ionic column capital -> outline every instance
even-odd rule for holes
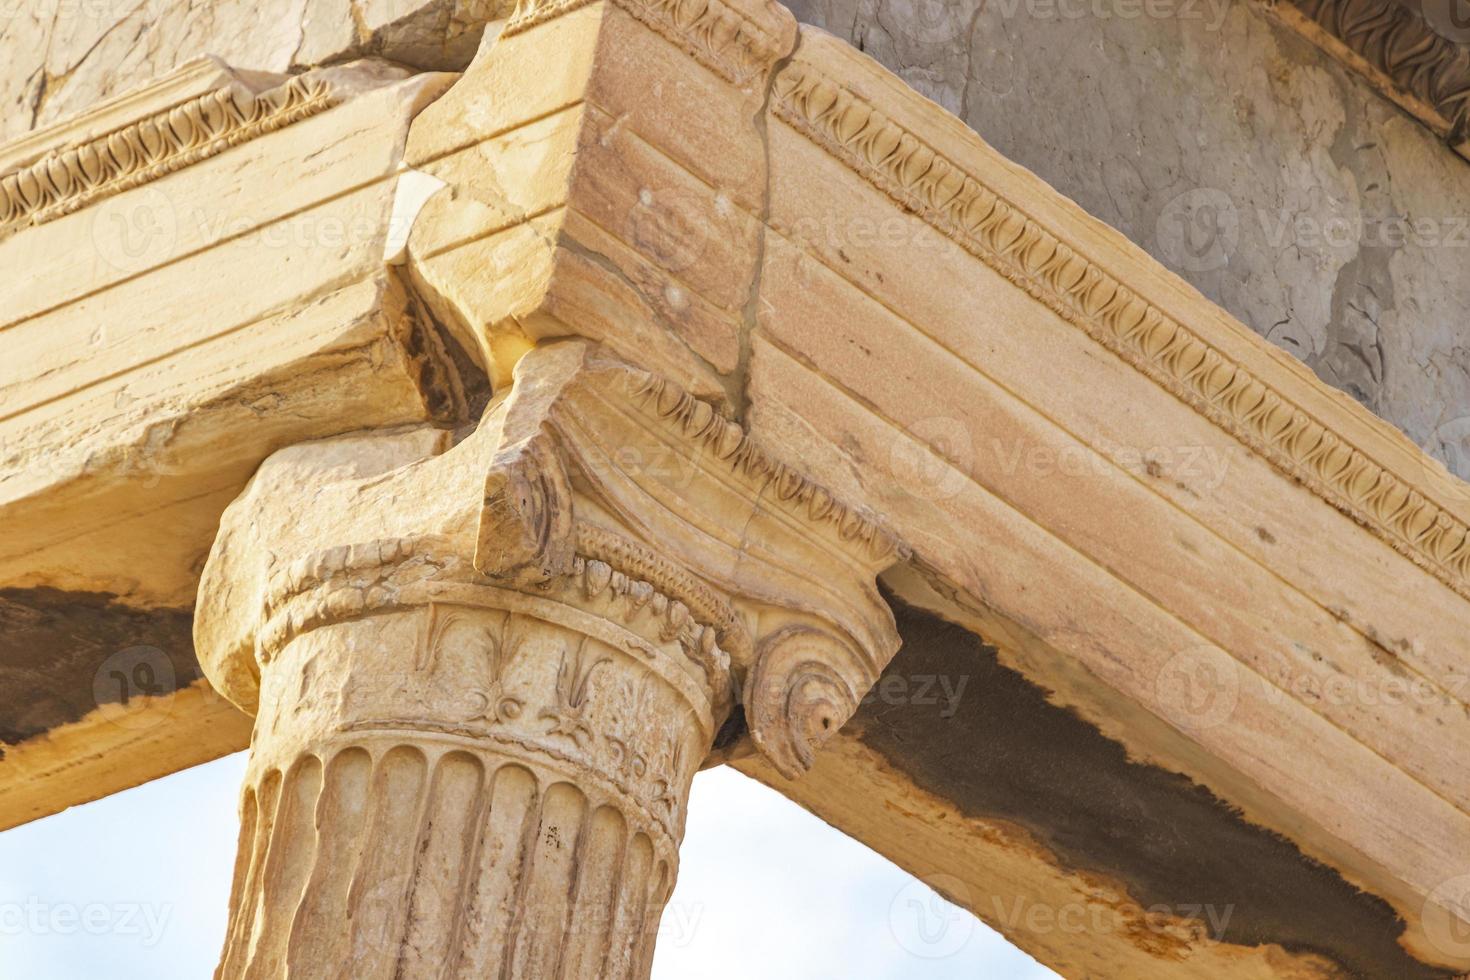
[[[212,683],[256,718],[230,930],[220,977],[332,976],[346,962],[350,976],[646,977],[654,926],[673,886],[690,784],[700,766],[732,754],[745,737],[790,777],[809,769],[818,746],[846,722],[899,645],[891,614],[876,588],[876,575],[899,557],[899,547],[873,522],[755,447],[739,426],[663,379],[606,356],[586,341],[565,341],[529,350],[475,431],[377,433],[294,447],[270,458],[226,515],[202,580],[195,643]]]
[[[609,357],[587,342],[569,341],[533,349],[518,363],[513,389],[495,401],[477,430],[456,444],[450,434],[423,431],[351,438],[289,449],[270,460],[228,514],[202,586],[197,631],[200,656],[217,685],[246,710],[255,710],[261,668],[296,635],[330,621],[386,608],[426,604],[492,587],[533,595],[575,587],[590,595],[607,593],[662,621],[661,631],[679,636],[711,685],[716,711],[743,703],[754,742],[782,772],[795,776],[810,766],[814,746],[844,723],[899,646],[889,610],[875,587],[876,575],[899,558],[901,546],[874,522],[755,445],[737,424],[660,377]]]

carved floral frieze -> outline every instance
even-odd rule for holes
[[[785,122],[1010,281],[1292,477],[1461,594],[1470,598],[1470,524],[1307,410],[1129,284],[1012,201],[845,86],[798,59],[777,76],[774,111]]]
[[[1463,21],[1457,22],[1454,2],[1423,4],[1418,12],[1400,0],[1295,0],[1289,5],[1339,43],[1415,105],[1416,113],[1453,147],[1462,148],[1470,143],[1470,48]]]
[[[765,72],[790,49],[795,37],[779,35],[739,9],[736,5],[718,0],[615,0],[618,6],[732,84],[744,86]],[[519,0],[515,12],[504,30],[507,35],[518,33],[603,0]]]
[[[149,182],[325,110],[336,103],[328,82],[309,75],[296,77],[269,91],[254,95],[238,85],[227,85],[92,139],[45,155],[40,160],[0,176],[0,237],[75,212],[98,201]]]

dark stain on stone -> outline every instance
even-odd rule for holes
[[[730,750],[749,732],[743,705],[736,705],[716,735],[712,748],[716,753]]]
[[[118,702],[139,694],[165,694],[187,686],[202,676],[192,645],[192,609],[139,609],[120,603],[113,595],[42,588],[26,589],[0,588],[0,743],[13,745],[83,717],[104,703]]]
[[[1353,886],[1332,869],[1307,857],[1288,839],[1247,821],[1238,811],[1183,775],[1130,760],[1125,749],[1071,711],[1048,703],[1045,690],[1000,663],[995,650],[972,633],[891,597],[904,646],[884,676],[947,676],[952,691],[964,677],[964,696],[955,704],[868,698],[850,729],[926,791],[951,801],[969,817],[1013,821],[1048,846],[1064,866],[1103,874],[1124,883],[1135,901],[1145,909],[1161,906],[1210,926],[1210,920],[1190,909],[1230,910],[1228,920],[1213,939],[1247,947],[1273,943],[1295,953],[1316,953],[1339,965],[1350,977],[1449,978],[1454,973],[1426,965],[1409,955],[1396,941],[1405,926],[1388,903]]]
[[[434,329],[452,365],[452,370],[462,390],[465,403],[465,413],[468,421],[479,422],[493,396],[492,387],[488,377],[478,364],[465,350],[453,333],[431,316],[425,306],[425,314],[433,324]]]

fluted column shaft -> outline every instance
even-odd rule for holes
[[[345,586],[319,581],[279,603],[262,674],[261,703],[242,808],[242,829],[221,978],[642,978],[650,971],[654,931],[674,881],[688,791],[695,771],[710,750],[719,695],[729,680],[712,640],[668,598],[599,562],[577,561],[572,574],[524,590],[490,585],[433,585],[379,592],[381,607],[344,620],[331,618]]]

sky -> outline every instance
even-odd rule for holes
[[[748,980],[1031,980],[1055,976],[966,912],[949,904],[879,855],[820,821],[781,796],[727,767],[700,773],[694,784],[679,881],[661,924],[653,980]],[[222,943],[238,822],[235,805],[246,762],[241,753],[0,834],[0,980],[189,980],[211,976]]]

